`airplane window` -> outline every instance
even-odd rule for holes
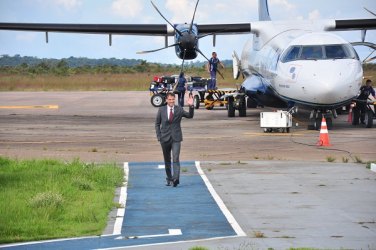
[[[340,59],[349,58],[349,57],[346,53],[342,45],[326,45],[325,48],[326,58],[329,59]]]
[[[286,62],[296,60],[300,57],[299,56],[301,46],[292,46],[285,55],[282,60],[282,62]]]
[[[296,46],[291,46],[283,56],[281,60],[283,63],[296,60],[311,60],[334,59],[359,59],[358,55],[352,46],[347,44],[335,44],[331,45],[314,45],[302,46],[294,45]]]
[[[323,57],[323,55],[322,46],[303,46],[301,55],[301,59],[322,59]]]
[[[357,53],[353,47],[349,44],[345,44],[344,46],[343,44],[344,51],[345,49],[347,56],[348,54],[348,58],[356,59],[359,60],[359,57]]]

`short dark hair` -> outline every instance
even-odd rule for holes
[[[373,82],[369,79],[366,80],[366,85],[367,83],[371,83]]]
[[[166,95],[166,99],[170,96],[175,98],[175,94],[172,92],[168,92]]]

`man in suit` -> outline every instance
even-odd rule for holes
[[[173,185],[175,187],[179,184],[180,170],[180,163],[179,158],[181,145],[181,141],[183,140],[181,125],[181,119],[184,117],[189,118],[193,118],[194,115],[193,98],[190,94],[187,103],[189,106],[189,112],[186,112],[182,107],[175,105],[175,95],[169,91],[166,96],[167,105],[159,108],[156,118],[155,123],[155,127],[157,138],[161,145],[163,153],[165,165],[166,176],[167,186]],[[171,169],[171,151],[173,158],[173,174],[172,176]]]

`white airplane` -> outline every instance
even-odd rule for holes
[[[336,117],[336,109],[350,103],[357,95],[363,79],[362,63],[352,45],[341,37],[328,31],[333,31],[353,29],[374,29],[376,19],[364,20],[333,20],[271,21],[266,1],[259,0],[259,22],[251,22],[251,32],[255,35],[245,44],[240,61],[235,51],[233,55],[234,75],[236,79],[241,72],[246,78],[242,85],[248,97],[248,107],[255,108],[259,105],[284,108],[289,108],[295,106],[301,106],[312,110],[310,127],[316,129],[320,127],[322,116],[326,115],[328,127],[332,128],[332,116]],[[375,44],[363,42],[365,38],[363,35],[363,41],[355,45],[365,45],[373,48]]]
[[[302,106],[312,110],[311,115],[312,127],[318,128],[324,114],[327,118],[328,127],[332,127],[332,115],[336,116],[335,109],[348,104],[357,94],[362,81],[363,72],[359,58],[351,44],[340,37],[327,31],[352,30],[356,29],[364,31],[361,44],[376,48],[376,44],[364,42],[366,29],[376,29],[376,19],[328,20],[302,21],[271,21],[269,14],[267,0],[259,0],[259,21],[249,23],[227,24],[194,24],[194,18],[199,0],[198,0],[195,9],[192,20],[189,24],[171,24],[151,1],[153,6],[168,24],[68,24],[34,23],[0,23],[0,30],[42,31],[46,33],[46,42],[48,42],[48,32],[62,32],[108,34],[110,46],[112,42],[112,35],[132,35],[165,36],[165,44],[164,48],[138,52],[149,53],[158,51],[171,47],[175,47],[176,55],[184,61],[194,59],[199,54],[207,58],[199,48],[199,39],[212,34],[214,46],[216,35],[254,33],[253,38],[246,43],[240,58],[233,52],[234,77],[238,77],[241,73],[245,78],[241,88],[248,97],[248,107],[256,107],[260,105],[275,107],[285,107]],[[174,44],[168,45],[168,36],[174,36],[175,40]],[[245,111],[240,113],[245,116]]]

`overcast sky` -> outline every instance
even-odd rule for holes
[[[0,31],[0,54],[28,56],[36,56],[42,58],[64,58],[72,56],[77,57],[100,58],[128,58],[143,59],[150,62],[177,63],[182,62],[176,56],[173,48],[146,55],[137,55],[136,51],[154,49],[164,47],[164,38],[160,37],[132,36],[113,36],[113,43],[111,48],[108,44],[108,36],[104,35],[56,33],[49,33],[49,43],[45,44],[45,34],[41,32],[26,32]],[[164,24],[165,22],[154,9],[149,0],[0,0],[0,22],[85,23],[102,24]],[[272,20],[292,20],[330,18],[338,19],[361,18],[376,18],[362,8],[366,7],[376,13],[376,0],[317,0],[313,1],[293,0],[270,0],[268,4]],[[258,17],[257,10],[258,0],[201,0],[198,6],[195,22],[201,24],[228,23],[242,23],[256,21]],[[239,55],[245,43],[252,35],[231,35],[229,36],[217,36],[217,46],[213,49],[211,37],[206,37],[200,40],[200,49],[209,57],[212,51],[217,51],[219,59],[231,59],[231,54],[234,49]],[[173,23],[190,22],[196,0],[153,0],[165,17]],[[336,32],[349,41],[360,41],[360,31],[352,31],[350,32]],[[368,31],[366,40],[376,43],[376,31]],[[359,56],[365,56],[368,50],[362,49]],[[203,56],[198,56],[196,60],[204,61]],[[169,44],[174,43],[170,37]]]

